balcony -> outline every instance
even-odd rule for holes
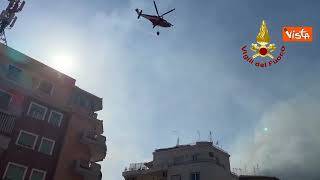
[[[130,164],[129,168],[125,168],[125,169],[122,173],[123,177],[127,178],[142,175],[146,175],[156,177],[158,177],[158,179],[163,179],[161,178],[168,179],[166,178],[165,178],[168,170],[168,166],[165,164],[160,165],[156,167],[148,168],[146,165],[146,163],[134,163]]]
[[[140,171],[145,170],[150,169],[144,164],[146,163],[133,163],[131,164],[130,164],[129,168],[126,168],[125,171],[137,171],[142,170]]]
[[[0,134],[9,135],[11,135],[12,134],[15,123],[15,121],[16,117],[7,113],[3,112],[0,109]]]
[[[76,160],[75,162],[75,166],[74,168],[75,172],[84,177],[84,180],[100,180],[102,179],[101,166],[99,164],[90,162],[89,161],[81,160]]]
[[[93,162],[102,161],[106,156],[107,150],[106,141],[106,137],[99,135],[94,132],[90,131],[85,131],[82,135],[80,140],[81,142],[82,143],[88,145],[89,148],[91,153],[91,159],[89,159]]]
[[[103,132],[103,124],[102,120],[100,120],[96,117],[98,116],[97,113],[92,112],[92,113],[89,114],[89,119],[93,122],[95,127],[94,127],[96,132],[98,133],[96,134],[102,134]]]

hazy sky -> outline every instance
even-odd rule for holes
[[[219,1],[207,0],[157,0],[160,12],[176,7],[176,11],[165,17],[175,26],[170,29],[160,29],[161,34],[157,37],[150,23],[144,19],[138,20],[134,8],[141,8],[147,13],[154,13],[152,0],[77,0],[27,0],[25,8],[20,14],[14,29],[7,32],[8,45],[77,79],[78,86],[103,98],[104,109],[99,113],[99,118],[103,119],[108,148],[108,156],[102,164],[104,180],[120,180],[122,170],[132,162],[151,161],[153,149],[174,146],[178,135],[182,143],[191,143],[198,139],[197,131],[201,131],[201,140],[208,140],[209,131],[213,132],[214,137],[231,155],[232,167],[250,168],[258,163],[262,172],[269,173],[289,180],[307,179],[311,180],[320,179],[318,168],[320,164],[320,138],[318,130],[320,126],[319,64],[319,1],[249,1],[223,0]],[[286,43],[287,52],[282,62],[267,69],[258,69],[242,60],[240,48],[244,45],[253,44],[263,18],[266,22],[271,36],[271,41],[279,48],[283,43],[281,39],[281,27],[285,25],[300,26],[314,26],[314,43]],[[1,1],[2,8],[6,5],[7,1]]]

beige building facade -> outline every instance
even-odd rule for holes
[[[125,169],[122,176],[127,180],[232,180],[237,179],[237,176],[230,171],[230,163],[229,159],[230,155],[225,151],[218,147],[214,146],[212,142],[197,142],[196,144],[190,145],[179,145],[171,148],[157,149],[153,154],[153,161],[145,163],[141,163],[131,164],[130,167]]]

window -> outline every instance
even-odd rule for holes
[[[85,108],[92,109],[94,105],[94,103],[90,100],[91,99],[81,93],[75,93],[73,96],[72,101],[73,99],[73,103],[83,108]]]
[[[46,171],[36,169],[32,169],[29,179],[30,180],[44,180],[46,175]]]
[[[219,166],[221,164],[219,159],[220,158],[216,157],[216,162]]]
[[[29,107],[28,113],[27,114],[32,117],[36,119],[43,120],[44,120],[47,110],[47,108],[43,106],[36,103],[32,102]]]
[[[81,106],[85,108],[89,107],[88,106],[88,101],[86,97],[84,96],[80,96],[80,103],[79,101],[80,105]]]
[[[53,149],[54,149],[55,141],[50,139],[44,138],[44,136],[41,140],[41,142],[39,148],[39,152],[49,155],[52,155]]]
[[[223,165],[218,157],[216,157],[216,163],[217,165],[222,167],[225,168],[224,165]]]
[[[3,178],[5,180],[24,180],[27,169],[27,167],[22,165],[10,162],[9,162],[6,168]]]
[[[179,175],[172,175],[171,178],[171,180],[181,180],[181,176]]]
[[[167,177],[167,172],[164,172],[162,173],[163,177]]]
[[[7,109],[11,101],[11,97],[12,97],[11,95],[1,90],[0,91],[0,108],[3,109]]]
[[[39,85],[38,89],[44,93],[51,95],[53,90],[53,84],[49,82],[48,81],[42,80]]]
[[[209,157],[214,157],[214,153],[213,152],[209,152]]]
[[[193,162],[194,161],[198,160],[198,154],[194,154],[192,157]]]
[[[191,180],[200,180],[200,173],[198,172],[194,172],[196,173],[191,173]]]
[[[38,136],[32,133],[21,130],[17,139],[16,144],[30,149],[34,149]]]
[[[49,116],[49,120],[48,120],[50,124],[55,125],[53,126],[57,126],[59,127],[63,118],[63,114],[56,111],[51,111]]]
[[[8,71],[7,74],[7,78],[8,78],[15,81],[19,81],[22,73],[22,70],[12,65],[9,65]]]

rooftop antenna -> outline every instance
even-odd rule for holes
[[[177,142],[176,146],[179,146],[179,137],[178,135]]]
[[[257,174],[259,174],[259,165],[258,163],[256,168]]]
[[[212,131],[210,131],[209,138],[209,142],[211,142],[212,144],[213,140],[212,135]]]
[[[200,135],[200,131],[198,130],[197,129],[198,139],[197,141],[200,142],[200,138],[201,140]]]
[[[7,44],[7,42],[5,33],[5,29],[10,29],[14,26],[17,19],[16,13],[21,12],[25,4],[25,1],[17,0],[8,0],[9,2],[9,3],[6,9],[1,12],[0,17],[0,39],[6,46]]]
[[[177,134],[177,141],[176,146],[179,146],[180,145],[180,141],[179,134],[177,130],[173,130],[175,131],[171,131],[175,134]]]

